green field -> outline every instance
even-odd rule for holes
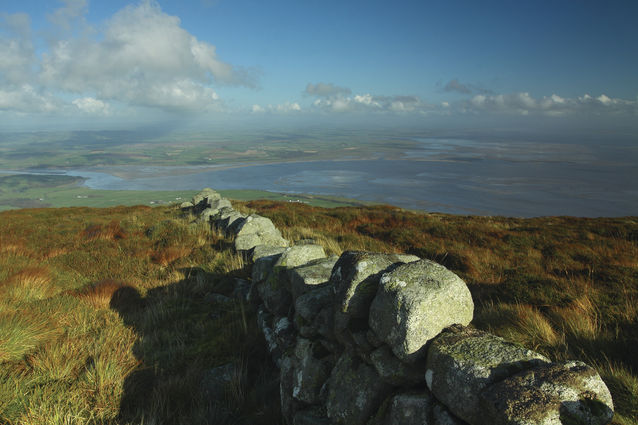
[[[45,175],[0,175],[0,210],[23,208],[64,207],[84,206],[89,207],[105,207],[121,205],[148,205],[153,206],[179,203],[190,200],[197,191],[136,191],[94,190],[80,186],[83,179],[75,177],[62,175],[57,176]],[[222,195],[230,199],[246,201],[260,199],[306,203],[310,205],[323,207],[358,206],[371,204],[365,202],[335,197],[307,195],[299,194],[282,194],[264,191],[252,190],[221,190]]]

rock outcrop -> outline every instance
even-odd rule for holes
[[[322,247],[309,241],[287,242],[269,219],[255,214],[245,217],[211,189],[206,189],[180,208],[196,214],[216,228],[235,238],[235,248],[252,263],[252,283],[243,282],[241,293],[245,293],[258,312],[258,321],[273,359],[280,369],[281,410],[286,422],[293,425],[404,425],[421,424],[444,425],[555,425],[605,425],[613,417],[613,404],[609,391],[595,370],[580,361],[554,363],[540,354],[491,334],[471,327],[474,306],[469,290],[463,280],[442,265],[410,255],[346,251],[339,256],[327,257]],[[206,387],[208,396],[217,394],[227,380],[231,365],[213,371]]]

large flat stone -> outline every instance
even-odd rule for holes
[[[578,361],[570,361],[561,363],[544,364],[507,378],[484,389],[481,395],[481,406],[484,423],[499,425],[523,425],[532,424],[555,425],[604,425],[612,419],[614,406],[609,390],[596,371],[588,365]]]
[[[479,396],[484,389],[494,383],[522,371],[549,362],[546,358],[540,354],[486,332],[459,326],[455,326],[446,330],[433,340],[428,349],[425,379],[427,385],[436,397],[455,415],[471,424],[482,424],[483,412],[479,403]]]

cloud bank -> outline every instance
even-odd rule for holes
[[[329,83],[318,83],[316,84],[308,83],[304,92],[307,95],[314,96],[315,100],[311,103],[315,111],[330,112],[392,112],[396,113],[407,112],[415,112],[428,110],[432,108],[416,96],[406,95],[387,96],[381,95],[374,95],[367,93],[352,95],[352,90],[346,87],[342,87]]]
[[[67,0],[64,6],[48,16],[56,35],[49,40],[47,49],[38,56],[33,48],[35,41],[30,28],[29,18],[26,14],[1,15],[0,50],[0,108],[23,112],[51,111],[76,107],[86,112],[103,113],[109,101],[122,102],[129,105],[175,110],[204,109],[219,104],[219,97],[212,84],[255,87],[256,81],[249,71],[235,67],[219,58],[214,45],[198,39],[181,27],[180,19],[163,12],[158,4],[149,0],[125,7],[106,21],[99,31],[85,23],[83,17],[87,9],[85,0]]]
[[[313,94],[316,98],[311,105],[317,110],[327,113],[367,112],[430,115],[461,115],[468,114],[475,115],[482,114],[555,116],[578,115],[638,115],[638,101],[607,97],[604,93],[596,97],[587,94],[574,98],[565,98],[556,94],[536,98],[525,92],[502,94],[494,94],[487,90],[470,85],[461,84],[457,79],[453,79],[445,86],[445,91],[453,91],[468,95],[477,92],[481,92],[463,100],[445,101],[435,104],[413,95],[398,95],[390,96],[367,94],[352,94],[350,89],[339,87],[339,90],[335,90],[336,85],[319,83],[315,85],[309,83],[304,93]]]
[[[476,95],[458,105],[459,111],[466,112],[479,113],[483,112],[528,115],[533,114],[556,116],[579,114],[613,114],[638,115],[638,102],[629,100],[608,97],[604,93],[594,98],[588,94],[574,98],[564,98],[555,94],[539,98],[535,98],[526,92],[519,93],[492,95]]]

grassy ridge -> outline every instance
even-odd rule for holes
[[[193,225],[173,207],[122,207],[105,209],[77,208],[20,210],[0,212],[0,423],[33,424],[103,423],[108,424],[167,423],[221,423],[280,423],[276,377],[250,310],[237,301],[224,303],[211,294],[219,293],[231,296],[235,278],[247,278],[243,259],[232,253],[231,242],[203,226]],[[412,253],[441,262],[465,279],[471,289],[476,305],[474,325],[534,348],[555,359],[578,358],[595,365],[611,389],[617,411],[616,424],[638,424],[638,363],[632,350],[638,343],[638,218],[599,219],[553,218],[516,219],[414,213],[387,206],[331,209],[265,200],[233,203],[245,212],[255,211],[271,218],[289,240],[313,238],[333,254],[349,249]],[[220,400],[203,397],[199,379],[211,368],[233,361],[240,365],[230,390]]]

